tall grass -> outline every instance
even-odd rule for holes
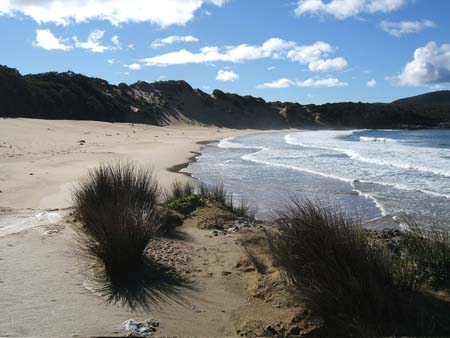
[[[406,238],[403,243],[408,255],[414,262],[416,266],[418,274],[418,279],[423,283],[427,283],[436,288],[441,287],[450,288],[450,233],[448,228],[443,225],[435,224],[423,224],[409,217],[405,222],[408,226],[408,230]]]
[[[192,182],[188,181],[182,182],[177,180],[173,182],[170,188],[168,193],[166,195],[166,200],[171,200],[179,198],[181,198],[195,194],[196,190],[195,186]]]
[[[209,200],[217,204],[226,210],[227,210],[238,216],[245,217],[252,217],[249,207],[246,201],[242,198],[237,204],[234,199],[234,195],[226,191],[223,184],[211,185],[201,184],[200,189],[200,194]]]
[[[410,334],[432,334],[436,329],[448,333],[450,329],[439,313],[422,309],[416,303],[420,297],[416,297],[413,283],[407,281],[414,277],[416,272],[405,260],[399,265],[384,247],[373,244],[359,222],[355,221],[344,213],[336,210],[321,208],[319,204],[309,201],[292,200],[292,204],[279,213],[275,230],[268,237],[270,249],[275,265],[279,267],[283,275],[309,307],[322,316],[330,333],[335,336],[395,335],[399,332]]]
[[[134,162],[120,161],[108,163],[103,163],[91,171],[76,187],[73,195],[75,210],[82,223],[80,230],[83,237],[83,245],[86,253],[102,262],[107,276],[112,279],[118,278],[136,269],[142,262],[144,250],[152,237],[157,232],[159,225],[158,213],[156,213],[159,196],[159,188],[151,169],[137,166]]]
[[[150,240],[159,233],[161,224],[167,223],[167,216],[162,215],[163,209],[157,205],[160,201],[160,189],[151,169],[128,161],[115,161],[101,164],[86,175],[74,189],[73,196],[75,210],[81,224],[78,229],[80,253],[88,258],[93,259],[98,264],[90,264],[92,267],[90,276],[96,284],[95,290],[107,296],[107,302],[121,303],[134,309],[139,306],[150,311],[150,305],[157,306],[160,301],[167,300],[178,301],[180,288],[186,287],[186,281],[172,269],[146,256],[146,249]]]

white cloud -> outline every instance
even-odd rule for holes
[[[296,15],[300,16],[304,14],[310,14],[317,15],[326,14],[331,15],[341,20],[356,16],[362,13],[390,12],[400,9],[406,2],[406,0],[333,0],[326,2],[323,0],[299,0],[296,7],[295,12]]]
[[[229,82],[233,82],[239,79],[240,77],[238,74],[232,71],[228,70],[219,70],[217,74],[217,75],[216,79],[220,81]]]
[[[72,49],[73,47],[69,45],[64,44],[64,40],[55,36],[49,29],[37,29],[36,32],[36,38],[34,42],[34,46],[48,50],[55,50],[68,51]]]
[[[134,71],[142,69],[142,65],[137,63],[132,63],[134,64],[126,65],[124,66],[131,70],[135,70]]]
[[[151,43],[152,48],[159,48],[176,43],[191,42],[197,42],[200,40],[199,39],[195,37],[190,35],[184,36],[179,36],[175,35],[173,36],[169,36],[165,38],[161,39],[157,39],[152,42],[152,45]]]
[[[108,64],[112,65],[116,63],[116,60],[114,59],[108,59],[107,62]]]
[[[300,46],[294,42],[285,40],[278,38],[271,38],[259,46],[243,44],[236,46],[217,47],[213,46],[208,46],[201,48],[199,52],[194,53],[184,49],[174,52],[163,54],[140,60],[144,65],[151,66],[165,66],[187,64],[194,64],[218,62],[230,62],[235,63],[267,58],[275,59],[286,58],[301,64],[308,64],[309,70],[315,72],[325,72],[342,70],[347,67],[347,62],[344,58],[340,57],[332,59],[327,58],[329,54],[334,52],[333,48],[328,44],[324,42],[317,42],[312,45]]]
[[[111,39],[111,41],[115,47],[117,49],[121,49],[121,43],[119,37],[116,35],[114,35]]]
[[[377,85],[377,81],[374,79],[371,80],[366,83],[367,87],[372,88],[376,87]]]
[[[114,25],[131,22],[149,22],[162,27],[166,27],[172,25],[182,25],[192,20],[197,10],[206,4],[211,4],[217,6],[221,6],[228,0],[130,0],[126,1],[114,0],[103,0],[99,1],[79,0],[75,1],[59,0],[2,0],[0,4],[0,14],[13,15],[21,14],[30,17],[40,24],[45,23],[53,23],[67,25],[74,22],[79,23],[94,20],[105,20],[109,21]]]
[[[389,34],[397,37],[401,37],[402,35],[407,34],[416,33],[427,28],[433,28],[437,26],[433,21],[429,20],[422,20],[420,21],[403,21],[397,22],[383,21],[380,23],[380,27]]]
[[[321,72],[338,71],[343,70],[347,67],[348,63],[344,58],[340,57],[332,59],[326,58],[330,53],[334,52],[333,48],[327,43],[320,41],[311,45],[303,46],[299,46],[288,52],[287,57],[292,60],[300,63],[301,64],[308,64],[309,69],[314,72]]]
[[[276,67],[274,66],[271,66],[267,67],[268,72],[269,71],[272,71],[276,69]]]
[[[287,88],[295,85],[295,81],[290,80],[286,78],[284,78],[271,82],[262,84],[257,86],[257,88],[261,89],[266,88],[276,89]]]
[[[87,49],[95,53],[102,53],[112,48],[107,46],[102,45],[100,40],[103,38],[105,32],[100,30],[95,30],[89,34],[87,41],[83,42],[79,41],[78,37],[74,37],[75,44],[76,48]]]
[[[401,74],[393,79],[400,85],[405,86],[411,86],[434,85],[445,83],[450,83],[450,44],[444,44],[439,46],[434,42],[429,42],[426,46],[416,49],[414,53],[414,60],[406,64]]]
[[[302,81],[295,81],[285,78],[284,78],[271,82],[262,84],[257,86],[257,88],[262,89],[270,88],[271,89],[278,89],[287,88],[292,86],[301,87],[314,87],[318,88],[323,87],[344,87],[350,85],[346,82],[342,82],[336,78],[316,79],[309,79]]]

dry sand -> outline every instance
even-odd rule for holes
[[[22,119],[0,119],[0,336],[31,336],[122,335],[120,324],[129,318],[142,319],[155,318],[161,321],[159,334],[185,336],[233,336],[235,332],[229,317],[247,303],[238,290],[225,285],[221,270],[231,267],[242,254],[230,238],[209,239],[200,230],[190,227],[182,230],[189,239],[187,243],[194,252],[206,252],[197,259],[197,264],[206,267],[199,280],[200,289],[182,306],[171,304],[149,313],[141,312],[134,313],[127,308],[105,304],[103,298],[87,290],[84,286],[84,263],[79,261],[74,254],[72,229],[66,222],[70,221],[69,210],[51,210],[71,207],[70,189],[74,182],[90,168],[102,161],[117,158],[127,158],[146,164],[152,164],[161,184],[167,187],[173,179],[190,179],[186,176],[171,172],[166,169],[187,161],[201,148],[199,141],[214,140],[229,136],[257,132],[252,130],[234,130],[182,125],[174,125],[167,127],[83,121],[57,121]]]
[[[175,125],[164,127],[134,124],[94,122],[90,121],[56,121],[32,119],[0,119],[0,207],[21,208],[64,208],[70,206],[70,187],[78,178],[86,173],[86,169],[95,166],[101,161],[119,158],[125,158],[152,165],[162,186],[167,186],[171,179],[182,177],[165,169],[189,160],[202,146],[196,142],[214,140],[229,136],[258,132],[254,130],[236,130],[184,125]]]

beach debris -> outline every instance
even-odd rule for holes
[[[199,313],[205,313],[206,311],[207,310],[201,309],[197,306],[196,305],[192,305],[191,308],[194,312]]]
[[[242,217],[238,217],[235,222],[235,226],[242,227],[252,227],[253,225],[253,223],[250,219]]]
[[[227,230],[229,233],[234,233],[239,232],[240,228],[237,226],[230,228]]]
[[[144,321],[138,321],[133,319],[129,319],[122,323],[122,328],[126,331],[139,336],[145,336],[143,337],[153,336],[160,324],[158,320],[152,319]]]

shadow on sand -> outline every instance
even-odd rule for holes
[[[154,261],[150,258],[144,256],[139,264],[129,269],[127,273],[107,274],[104,270],[97,267],[92,269],[88,275],[88,282],[94,283],[88,288],[92,291],[106,298],[106,303],[127,307],[134,311],[141,309],[148,311],[158,308],[163,304],[172,303],[182,304],[186,298],[188,293],[195,290],[193,283],[172,268],[161,264]]]

